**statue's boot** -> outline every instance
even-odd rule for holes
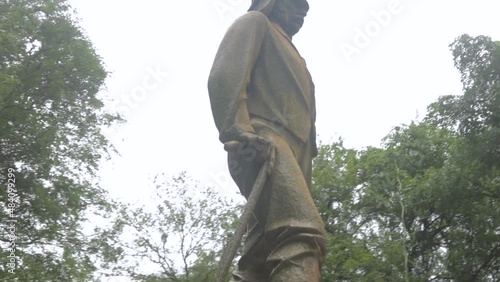
[[[281,235],[287,239],[277,245],[267,259],[268,263],[274,266],[267,281],[272,282],[320,282],[320,274],[321,264],[323,260],[324,248],[324,239],[320,234],[308,233],[289,233],[285,231]]]
[[[324,238],[321,234],[312,232],[308,233],[300,232],[308,229],[298,229],[289,227],[282,231],[276,236],[272,236],[275,240],[270,241],[262,240],[253,247],[251,251],[243,255],[238,264],[238,269],[233,274],[233,281],[244,282],[320,282],[320,270],[324,252]]]
[[[305,257],[297,258],[290,260],[283,260],[273,271],[268,281],[271,282],[320,282],[320,269],[319,264],[316,258],[308,256]]]
[[[233,272],[233,282],[320,282],[320,269],[319,264],[316,258],[309,256],[302,257],[289,260],[284,260],[279,263],[270,274],[269,278],[266,278],[267,275],[265,270],[262,268],[260,273],[256,268],[252,274],[252,272],[242,273]]]

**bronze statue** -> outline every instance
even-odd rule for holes
[[[230,173],[243,195],[248,198],[258,173],[264,162],[268,160],[270,171],[255,209],[253,220],[249,222],[242,256],[233,275],[234,281],[264,282],[268,281],[307,282],[320,281],[320,270],[325,257],[325,236],[324,225],[310,195],[311,184],[312,158],[317,155],[315,124],[315,107],[314,86],[304,60],[297,51],[291,40],[302,26],[309,7],[307,0],[253,0],[249,12],[237,19],[227,32],[217,53],[210,75],[208,85],[212,111],[221,142],[228,144],[235,141],[239,142],[237,148],[228,148],[228,160]]]

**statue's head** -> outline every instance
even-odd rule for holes
[[[291,37],[297,33],[303,25],[305,16],[306,16],[309,9],[309,5],[307,0],[252,0],[252,4],[249,11],[259,11],[268,16],[270,20],[280,25],[287,34]]]

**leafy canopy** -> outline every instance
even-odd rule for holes
[[[7,169],[15,169],[17,203],[14,212],[16,223],[16,260],[15,273],[19,280],[28,281],[39,279],[46,281],[87,281],[96,267],[91,257],[100,251],[92,237],[84,237],[80,229],[89,211],[109,213],[112,206],[103,190],[97,185],[96,172],[101,157],[108,156],[111,146],[100,132],[101,128],[119,120],[119,117],[105,112],[98,92],[103,89],[107,73],[100,58],[78,24],[65,0],[36,0],[32,1],[10,0],[0,2],[0,181],[6,184]],[[0,280],[11,278],[6,270],[7,247],[10,243],[4,221],[0,221],[1,263]],[[0,218],[7,218],[10,212],[6,207],[8,194],[6,189],[0,189]]]

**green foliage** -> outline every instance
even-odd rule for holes
[[[464,94],[459,96],[443,96],[437,102],[430,105],[428,120],[439,126],[451,128],[455,127],[460,134],[467,138],[471,146],[477,149],[470,148],[471,153],[480,157],[482,162],[488,165],[496,166],[500,165],[500,42],[495,42],[485,36],[472,37],[468,35],[461,35],[451,46],[455,64],[461,74]]]
[[[465,35],[460,37],[451,45],[457,67],[461,73],[464,86],[464,94],[460,96],[445,96],[429,106],[429,112],[424,121],[397,127],[385,138],[383,148],[367,148],[359,151],[344,148],[342,141],[321,147],[314,163],[314,179],[313,196],[326,224],[328,235],[329,252],[323,271],[323,281],[500,281],[500,144],[499,103],[500,45],[483,36],[475,38]]]
[[[14,212],[16,223],[16,253],[18,259],[14,275],[21,281],[88,281],[96,267],[92,257],[99,252],[99,248],[90,248],[92,238],[85,238],[80,230],[88,211],[109,213],[112,208],[103,190],[94,183],[99,160],[108,154],[109,144],[100,131],[101,127],[117,121],[118,117],[106,113],[102,110],[103,104],[96,94],[102,89],[107,74],[100,59],[72,16],[69,5],[63,0],[41,0],[29,1],[0,1],[0,183],[7,183],[6,178],[9,167],[15,170],[16,192],[19,200]],[[3,219],[0,223],[0,243],[2,247],[0,253],[0,280],[4,281],[13,277],[6,269],[7,245],[9,241],[7,237],[6,223]],[[10,216],[6,207],[8,198],[7,189],[0,189],[0,218],[4,219]]]
[[[240,207],[231,200],[222,197],[211,188],[201,187],[183,173],[171,179],[163,175],[155,177],[155,189],[156,195],[152,202],[157,205],[153,209],[149,209],[145,206],[139,208],[123,207],[119,221],[124,225],[124,238],[121,242],[125,251],[125,256],[118,269],[124,272],[138,281],[166,281],[193,282],[214,281],[224,242],[228,242],[230,233],[234,230]],[[132,241],[125,239],[130,235],[134,237]],[[144,269],[148,264],[150,271]],[[150,202],[147,207],[153,207]]]

